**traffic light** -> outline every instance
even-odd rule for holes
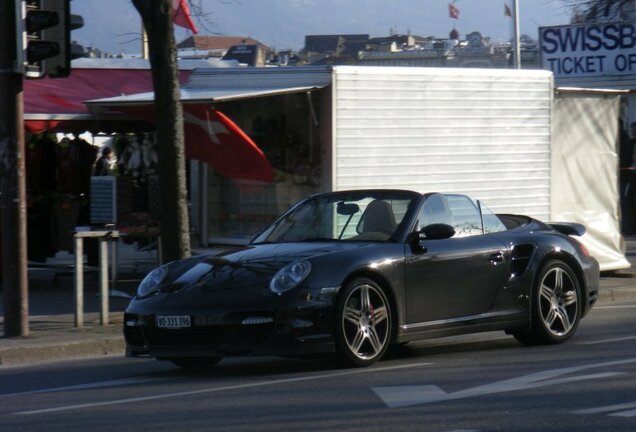
[[[82,55],[72,50],[70,31],[83,27],[83,17],[70,14],[70,0],[23,0],[23,34],[21,40],[23,44],[22,57],[24,61],[24,73],[27,78],[41,78],[46,75],[52,78],[68,77],[71,69],[70,64],[72,59]]]

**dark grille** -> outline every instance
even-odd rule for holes
[[[148,328],[144,328],[144,334],[149,346],[155,348],[172,348],[176,347],[191,348],[216,348],[220,346],[245,347],[250,347],[257,345],[266,341],[272,337],[273,327],[272,323],[267,325],[241,326],[214,326],[194,327],[186,329],[161,329],[154,327]]]
[[[148,342],[151,347],[215,347],[221,343],[224,333],[224,329],[217,327],[194,327],[186,329],[170,329],[146,328],[146,335]]]
[[[265,324],[261,325],[243,326],[236,329],[235,330],[232,335],[232,339],[236,344],[245,345],[257,345],[271,338],[274,326],[271,324]]]

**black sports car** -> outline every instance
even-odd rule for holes
[[[214,255],[197,256],[161,266],[147,274],[126,311],[124,330],[128,356],[148,356],[171,361],[182,367],[200,367],[214,364],[225,356],[250,355],[296,355],[333,351],[347,365],[366,366],[380,359],[390,345],[426,338],[482,331],[503,330],[525,344],[560,343],[570,338],[598,296],[599,264],[572,235],[581,236],[586,230],[581,224],[565,223],[548,224],[521,215],[496,215],[481,203],[461,194],[422,193],[400,190],[359,190],[314,195],[296,204],[243,248]]]

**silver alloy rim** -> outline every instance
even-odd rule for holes
[[[542,320],[546,328],[553,334],[557,336],[562,336],[567,334],[575,325],[578,315],[578,295],[575,283],[569,274],[562,267],[556,267],[549,270],[545,275],[542,281],[540,288],[539,306]]]
[[[345,340],[350,351],[358,358],[364,360],[372,359],[382,352],[387,342],[389,335],[389,317],[388,306],[382,293],[376,288],[368,284],[360,284],[353,289],[346,300],[342,318],[342,327]]]

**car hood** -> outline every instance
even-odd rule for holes
[[[369,243],[317,242],[299,243],[261,244],[247,246],[243,248],[212,255],[200,256],[171,264],[169,271],[169,276],[162,285],[161,292],[174,292],[186,288],[201,291],[215,291],[240,287],[244,288],[253,287],[267,290],[271,279],[276,272],[291,262],[303,259],[310,259],[331,254],[336,254],[358,248],[369,247]]]

